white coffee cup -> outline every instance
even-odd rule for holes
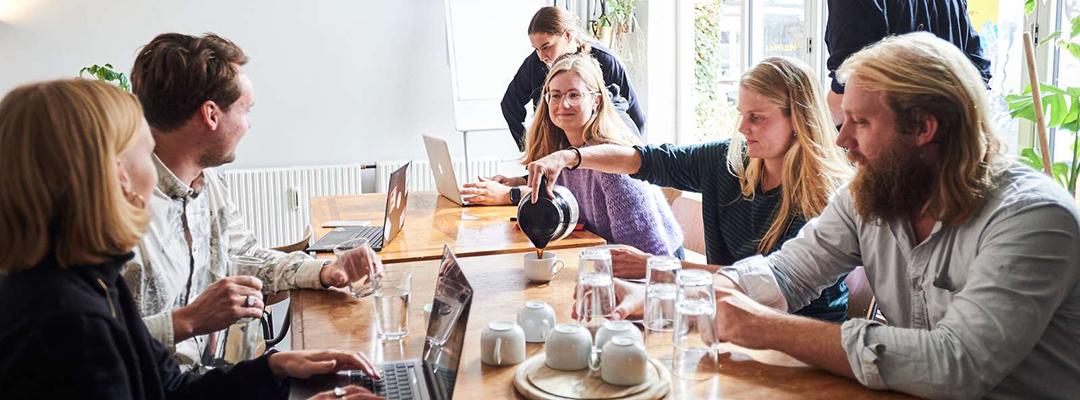
[[[513,365],[523,362],[526,355],[524,333],[521,327],[510,321],[497,320],[489,323],[486,329],[481,334],[481,359],[482,363],[495,366]]]
[[[631,322],[623,320],[612,320],[605,322],[597,332],[595,338],[594,345],[596,349],[602,350],[609,341],[615,337],[626,337],[639,342],[643,342],[643,337],[641,332]]]
[[[549,252],[544,253],[542,257],[538,259],[534,252],[529,252],[524,255],[524,265],[525,275],[528,280],[536,282],[548,282],[565,266],[564,262],[556,257],[555,253]]]
[[[642,342],[623,336],[619,336],[611,339],[603,348],[601,359],[601,377],[604,382],[614,385],[623,386],[633,386],[643,383],[647,377],[647,363],[648,358]]]
[[[545,349],[545,365],[556,370],[573,371],[589,368],[592,349],[592,339],[588,330],[577,323],[564,323],[558,325],[553,329],[546,342]]]
[[[554,310],[551,306],[542,301],[528,301],[525,306],[518,314],[517,322],[525,332],[525,340],[530,343],[542,343],[546,341],[550,332],[556,326],[556,318]]]

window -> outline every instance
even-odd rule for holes
[[[782,56],[801,59],[816,69],[820,69],[824,46],[812,45],[821,41],[824,20],[818,16],[822,0],[683,0],[692,2],[692,10],[680,18],[679,24],[692,24],[692,49],[679,54],[679,70],[693,76],[686,103],[694,112],[679,114],[693,117],[693,124],[680,124],[678,143],[694,143],[723,139],[736,132],[738,113],[735,109],[739,78],[748,67],[767,57]]]
[[[1080,87],[1080,58],[1063,49],[1054,47],[1052,58],[1052,83],[1059,87]],[[1056,10],[1054,21],[1055,26],[1047,32],[1062,31],[1063,37],[1068,37],[1071,30],[1071,19],[1080,15],[1080,0],[1057,0]],[[1073,133],[1062,130],[1056,130],[1049,137],[1052,160],[1054,162],[1064,161],[1070,163],[1073,156]]]

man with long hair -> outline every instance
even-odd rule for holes
[[[927,33],[913,33],[884,40],[850,57],[838,71],[848,88],[842,104],[846,119],[837,141],[857,165],[857,175],[799,235],[770,256],[754,256],[718,270],[714,339],[750,348],[777,350],[875,389],[891,389],[929,398],[1072,398],[1080,391],[1080,212],[1071,196],[1047,177],[1004,156],[990,122],[984,84],[977,70],[958,48]],[[787,314],[807,304],[838,277],[863,264],[888,325],[861,318],[835,324]],[[624,284],[616,290],[623,310],[640,310],[644,292]],[[549,169],[533,163],[530,173],[548,173]]]

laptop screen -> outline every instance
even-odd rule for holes
[[[403,227],[405,211],[407,207],[408,193],[407,178],[408,172],[411,162],[410,161],[390,174],[383,228],[383,242],[384,246],[390,242]]]
[[[444,246],[444,251],[439,271],[431,313],[429,319],[423,359],[425,370],[429,372],[439,399],[451,399],[462,353],[473,292],[472,288],[459,266],[455,255],[449,250],[448,246]]]

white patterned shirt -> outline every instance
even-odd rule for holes
[[[191,303],[211,284],[225,276],[230,255],[246,255],[262,259],[266,262],[257,269],[240,271],[240,275],[253,275],[262,281],[264,295],[299,288],[322,288],[319,273],[326,260],[316,260],[303,252],[284,253],[260,247],[251,231],[247,229],[237,208],[230,198],[223,179],[213,170],[207,169],[189,186],[178,179],[155,155],[154,160],[160,178],[149,202],[152,218],[147,232],[136,250],[134,259],[125,266],[123,274],[151,334],[165,346],[184,369],[201,366],[206,345],[206,334],[174,344],[172,311]],[[191,238],[190,249],[185,238],[187,232]],[[254,335],[251,340],[261,340],[261,335]]]
[[[863,264],[879,305],[890,325],[862,319],[847,320],[841,327],[842,344],[856,379],[868,388],[896,390],[928,398],[1077,398],[1080,394],[1080,212],[1071,196],[1045,176],[1023,165],[999,162],[994,165],[993,186],[983,204],[963,225],[945,226],[938,222],[923,243],[918,243],[908,221],[867,221],[857,215],[850,192],[842,189],[819,217],[806,225],[795,239],[767,258],[746,259],[720,271],[738,281],[747,294],[761,303],[788,310],[797,310],[818,296],[820,291],[857,266]]]

